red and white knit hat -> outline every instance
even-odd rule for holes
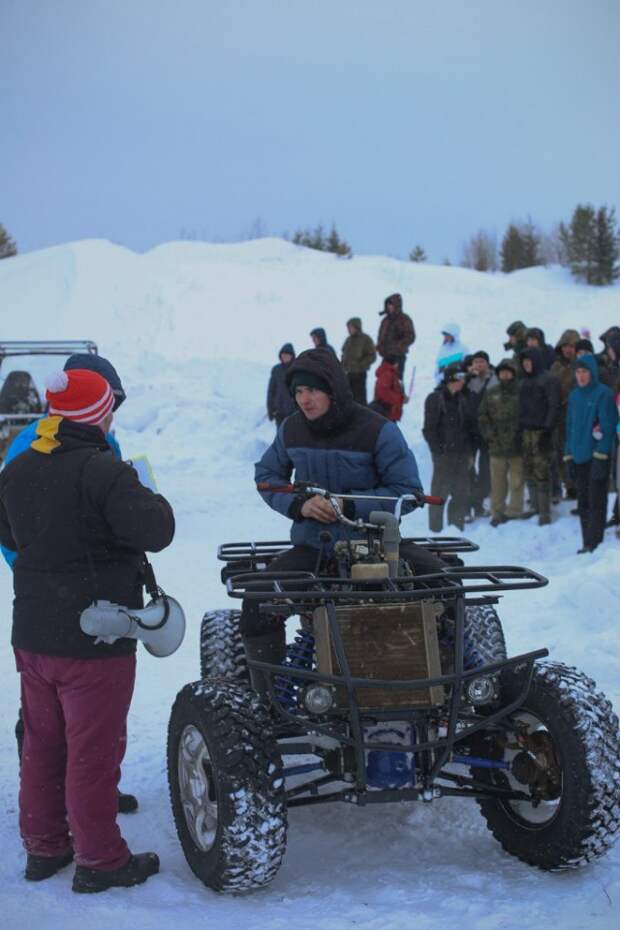
[[[49,404],[49,415],[58,415],[79,423],[97,425],[104,419],[114,406],[114,395],[108,382],[96,372],[83,369],[74,369],[67,371],[59,371],[50,376],[46,382],[46,398]]]

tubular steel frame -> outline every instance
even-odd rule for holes
[[[344,800],[361,804],[432,799],[443,795],[530,800],[526,793],[478,783],[474,778],[443,771],[456,744],[482,730],[501,729],[502,721],[522,705],[529,691],[535,661],[549,655],[544,648],[468,670],[464,669],[464,629],[465,607],[469,604],[492,602],[498,592],[543,587],[549,580],[529,569],[516,566],[480,566],[471,568],[447,569],[439,573],[389,578],[369,582],[316,575],[310,572],[246,572],[229,577],[226,584],[229,597],[261,602],[260,612],[280,617],[309,612],[320,605],[326,608],[329,632],[341,674],[333,675],[248,659],[248,666],[267,675],[272,703],[285,731],[303,732],[332,737],[342,746],[354,749],[356,777],[350,788],[320,795],[319,788],[344,783],[339,772],[287,789],[289,806]],[[359,678],[352,676],[335,611],[339,603],[413,603],[436,598],[453,602],[455,618],[454,672],[426,679],[392,680]],[[364,739],[364,720],[407,721],[414,727],[440,709],[433,706],[361,712],[357,698],[357,689],[418,690],[438,685],[450,686],[446,735],[407,746]],[[319,718],[289,710],[276,698],[273,676],[281,676],[345,688],[349,711],[338,708]],[[420,763],[422,788],[368,789],[365,751],[411,752]],[[463,719],[462,685],[469,680],[484,676],[513,675],[520,679],[508,702],[459,729]],[[220,547],[219,558],[229,560],[269,562],[283,547],[278,543],[232,544]],[[457,788],[436,784],[437,779],[456,782]],[[471,545],[465,540],[449,540],[449,544]],[[428,548],[436,548],[436,540],[429,540]],[[456,547],[448,551],[472,551]]]

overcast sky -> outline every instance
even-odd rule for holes
[[[76,239],[102,236],[140,251],[186,234],[219,241],[248,236],[261,220],[262,232],[278,235],[302,226],[335,223],[357,252],[406,256],[413,245],[421,242],[432,261],[460,260],[463,240],[481,226],[502,234],[508,221],[530,216],[543,227],[569,216],[578,200],[620,206],[620,0],[238,0],[0,0],[0,60],[2,67],[0,174],[0,219],[24,251]]]

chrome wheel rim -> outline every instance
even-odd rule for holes
[[[562,788],[558,797],[551,800],[540,799],[537,803],[512,800],[506,803],[507,809],[515,815],[520,821],[534,829],[546,826],[557,816],[562,802]],[[553,739],[546,726],[539,718],[528,712],[520,712],[516,715],[520,722],[527,724],[530,733],[543,733],[548,735],[553,744]],[[512,789],[524,791],[525,786],[517,781],[512,774],[507,773],[508,780]],[[504,757],[506,761],[512,762],[516,754],[515,750],[507,750]]]
[[[213,774],[213,767],[207,745],[201,732],[194,725],[187,725],[181,735],[178,751],[178,778],[181,804],[188,829],[196,846],[205,853],[214,845],[218,824],[218,810],[216,784]]]

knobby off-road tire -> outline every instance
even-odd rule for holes
[[[475,605],[465,607],[464,630],[466,647],[465,654],[465,662],[467,669],[507,659],[507,651],[501,621],[493,605]]]
[[[175,825],[187,861],[195,875],[210,888],[222,892],[247,892],[265,885],[275,878],[286,848],[287,818],[282,762],[267,710],[254,692],[221,680],[205,680],[186,685],[177,696],[169,722],[167,751],[169,788]]]
[[[617,718],[610,703],[585,674],[559,663],[549,662],[535,665],[531,689],[523,706],[512,717],[529,722],[531,730],[538,732],[551,747],[561,774],[560,788],[555,800],[543,801],[537,806],[523,802],[481,800],[479,804],[488,827],[505,851],[527,863],[545,870],[563,870],[576,868],[600,857],[613,845],[620,828],[620,747]],[[509,775],[493,770],[471,769],[476,780],[527,791],[528,787]],[[487,737],[485,754],[510,760],[515,754],[512,750],[493,751],[493,739]]]
[[[250,685],[249,672],[241,634],[239,629],[240,611],[223,609],[206,612],[201,622],[200,639],[200,670],[202,678],[222,678],[245,687]]]

